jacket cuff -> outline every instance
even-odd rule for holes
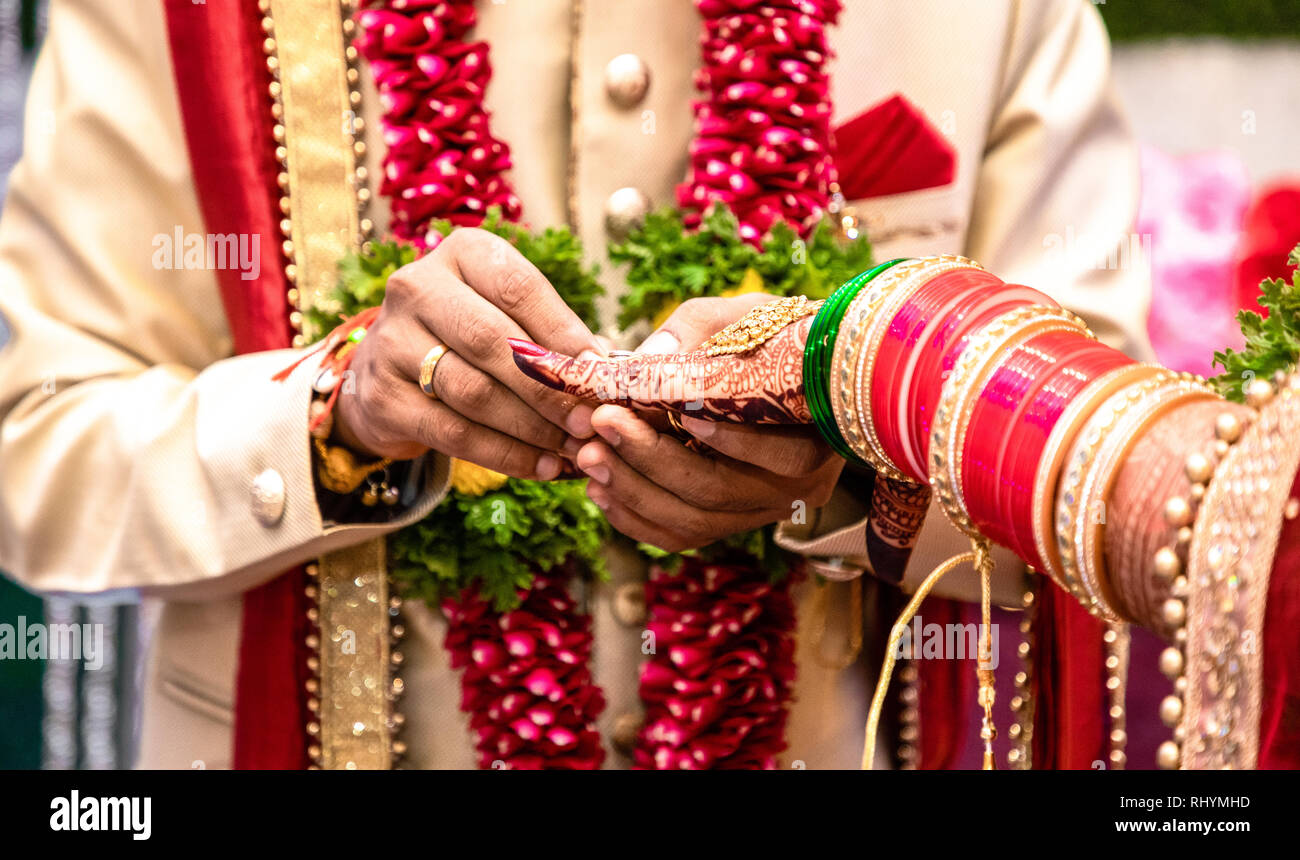
[[[406,487],[391,519],[381,523],[328,522],[323,520],[318,501],[314,461],[308,427],[312,388],[323,357],[312,356],[281,382],[271,377],[302,356],[297,350],[280,350],[235,357],[209,367],[197,380],[196,444],[217,510],[214,535],[225,556],[223,569],[237,574],[228,585],[244,586],[329,551],[394,531],[426,516],[445,496],[450,478],[449,458],[432,452],[412,462],[410,473],[416,482]]]

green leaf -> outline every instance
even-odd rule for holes
[[[1256,301],[1269,312],[1267,317],[1249,310],[1241,310],[1237,316],[1246,343],[1241,351],[1227,349],[1215,353],[1213,361],[1226,371],[1211,381],[1223,396],[1239,402],[1243,400],[1247,384],[1254,379],[1269,379],[1279,370],[1289,373],[1300,359],[1300,270],[1292,272],[1291,282],[1280,279],[1265,279],[1260,283],[1261,294]],[[1300,266],[1300,244],[1289,253],[1288,261],[1291,266]]]

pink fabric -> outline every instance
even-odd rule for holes
[[[1227,346],[1238,348],[1243,340],[1234,317],[1238,304],[1233,280],[1238,242],[1251,192],[1249,179],[1240,157],[1228,152],[1212,152],[1176,157],[1144,145],[1141,158],[1142,192],[1137,225],[1139,236],[1148,239],[1153,292],[1147,331],[1161,363],[1176,370],[1212,375],[1212,353]]]

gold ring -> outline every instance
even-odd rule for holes
[[[425,355],[421,362],[419,372],[419,385],[423,393],[431,398],[437,399],[437,395],[433,387],[433,378],[436,367],[440,359],[449,351],[445,345],[439,344],[431,348]]]
[[[667,420],[675,435],[688,450],[699,452],[707,450],[706,446],[692,435],[683,425],[679,415],[672,411],[666,411]]]

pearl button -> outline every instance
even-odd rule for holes
[[[635,54],[627,53],[615,57],[606,65],[604,77],[606,92],[612,102],[622,108],[629,108],[641,102],[648,91],[650,83],[650,72],[643,60]]]
[[[613,192],[607,200],[605,210],[605,225],[607,233],[615,240],[620,241],[626,238],[631,231],[643,221],[651,206],[649,198],[639,189],[632,187],[624,187]]]
[[[641,713],[624,713],[617,717],[612,728],[611,739],[615,747],[622,753],[630,756],[635,750],[637,736],[645,724],[645,716]]]
[[[645,623],[647,616],[645,589],[641,583],[629,583],[621,586],[615,591],[612,602],[612,610],[615,617],[621,624],[630,627],[640,626]]]
[[[285,502],[285,483],[279,472],[273,469],[266,469],[254,478],[250,488],[251,496],[251,506],[254,517],[265,526],[272,526],[279,522],[283,514]]]

